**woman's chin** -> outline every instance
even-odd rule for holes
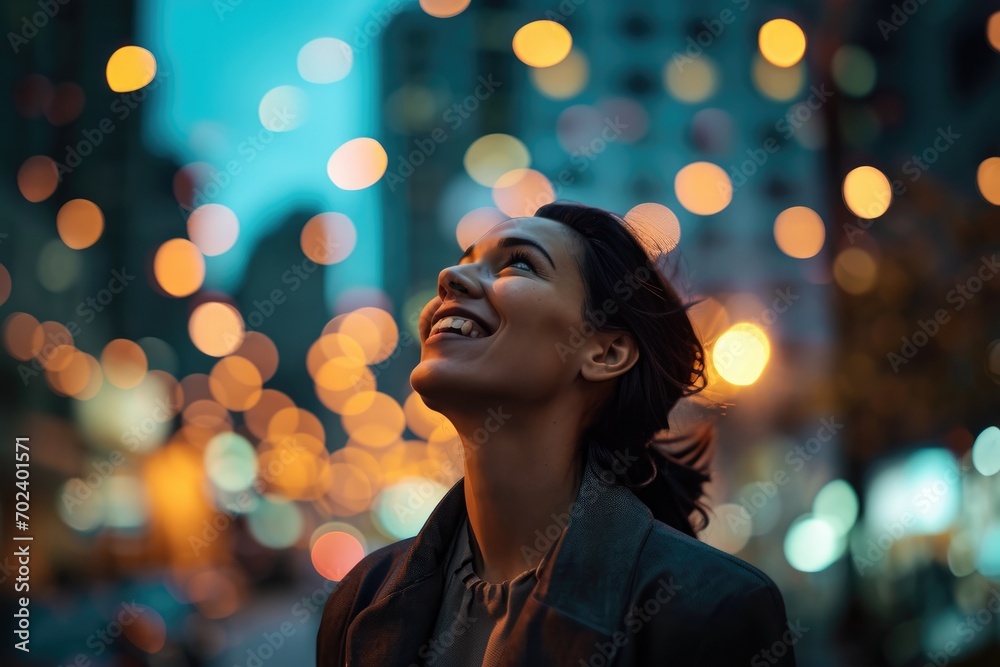
[[[431,404],[444,405],[453,405],[469,395],[468,371],[448,364],[446,360],[438,360],[421,361],[411,372],[409,380],[413,390],[421,396],[425,405],[437,411],[442,411]]]

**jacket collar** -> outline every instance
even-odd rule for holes
[[[652,526],[653,514],[629,489],[614,482],[612,472],[593,470],[589,457],[585,463],[577,500],[563,515],[554,517],[547,536],[541,535],[536,545],[526,545],[525,549],[551,550],[538,567],[538,582],[530,598],[542,606],[531,605],[531,610],[545,610],[587,626],[589,639],[610,636],[620,625],[630,592],[630,586],[642,546]],[[412,543],[401,564],[385,582],[370,605],[358,614],[348,631],[349,665],[365,665],[365,654],[374,642],[381,644],[381,658],[396,658],[390,664],[403,664],[414,656],[433,630],[443,590],[447,553],[462,521],[467,520],[463,477],[457,481],[439,502]]]

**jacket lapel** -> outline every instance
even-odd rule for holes
[[[568,525],[539,569],[539,581],[514,627],[507,647],[501,659],[503,665],[545,664],[560,667],[609,664],[617,649],[612,639],[614,633],[622,628],[631,592],[631,584],[642,547],[652,526],[652,514],[632,492],[623,486],[605,481],[586,465],[577,501],[570,513]],[[604,473],[603,477],[612,478],[611,473]]]
[[[615,649],[611,637],[622,625],[641,548],[652,526],[652,514],[628,488],[603,480],[586,463],[577,499],[563,517],[553,517],[553,526],[563,527],[538,571],[539,580],[515,624],[500,662],[505,665],[544,664],[560,667],[577,667],[600,655],[606,659],[592,664],[608,664]],[[467,515],[464,492],[464,478],[460,478],[444,496],[414,540],[401,565],[384,583],[372,603],[359,613],[348,629],[347,650],[350,667],[420,664],[419,651],[433,632],[444,586],[444,563],[454,536]]]
[[[352,667],[384,667],[388,665],[408,665],[418,661],[418,653],[433,631],[444,585],[443,572],[448,550],[462,521],[467,516],[463,477],[456,482],[434,509],[412,543],[399,568],[384,583],[370,605],[360,612],[348,628],[347,637],[348,665]]]

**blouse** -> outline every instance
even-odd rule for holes
[[[452,546],[446,568],[445,590],[433,633],[420,652],[424,667],[468,667],[472,665],[491,667],[498,663],[506,641],[526,600],[536,586],[538,569],[551,552],[551,548],[537,565],[509,580],[498,583],[487,583],[474,572],[469,520],[467,514]]]

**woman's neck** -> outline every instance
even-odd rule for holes
[[[561,533],[578,494],[581,481],[580,469],[574,464],[576,445],[575,428],[550,418],[536,421],[546,425],[541,428],[531,428],[522,423],[516,430],[512,421],[496,431],[482,444],[462,436],[465,453],[464,491],[472,536],[473,565],[478,577],[490,583],[501,583],[535,567]]]

